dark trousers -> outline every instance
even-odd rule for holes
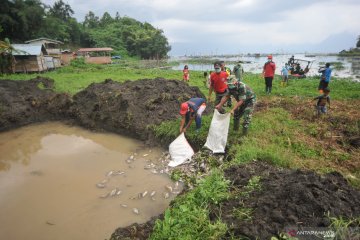
[[[272,85],[273,77],[265,77],[266,93],[271,93],[272,87]]]

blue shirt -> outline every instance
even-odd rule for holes
[[[197,112],[197,111],[201,105],[205,102],[205,99],[203,98],[192,98],[187,101],[189,107],[192,111],[193,112]]]
[[[325,82],[330,82],[331,74],[332,70],[329,66],[329,68],[326,68],[324,72],[325,80]]]
[[[281,71],[281,72],[284,76],[288,76],[288,68],[284,66]]]

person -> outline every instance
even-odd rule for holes
[[[225,62],[224,61],[220,61],[221,70],[226,72],[227,73],[227,77],[229,77],[231,73],[231,69],[225,66]],[[227,102],[227,106],[230,107],[232,106],[232,102],[231,97],[230,97]]]
[[[288,63],[285,63],[285,64],[282,69],[281,72],[282,78],[283,76],[283,81],[281,83],[282,86],[287,86],[288,82],[288,73],[289,75]]]
[[[189,82],[189,74],[188,65],[185,65],[183,71],[183,79],[185,82]]]
[[[291,67],[295,62],[294,55],[292,55],[289,59],[288,63]]]
[[[266,87],[265,92],[268,94],[270,94],[272,89],[272,82],[274,77],[276,66],[274,62],[272,60],[272,55],[268,55],[267,61],[264,65],[263,70],[263,75],[265,79],[265,83]]]
[[[241,64],[243,62],[239,61],[238,61],[236,65],[233,68],[233,73],[238,80],[241,81],[242,81],[244,72],[244,70]]]
[[[208,75],[209,75],[207,71],[204,71],[203,74],[204,78],[203,82],[205,87],[207,87]]]
[[[321,77],[318,88],[320,94],[322,94],[325,88],[327,88],[329,84],[331,77],[332,69],[330,67],[330,63],[326,63],[325,66],[325,68],[323,67],[320,68],[318,72],[321,73]]]
[[[221,109],[223,104],[227,101],[231,94],[235,98],[236,102],[237,102],[230,112],[234,117],[234,131],[239,131],[240,119],[243,115],[244,119],[243,124],[243,136],[247,135],[248,131],[251,121],[252,115],[256,101],[256,96],[252,89],[243,82],[238,80],[233,74],[229,78],[229,83],[228,85],[229,89],[229,93],[221,99],[221,102],[214,107],[217,109]]]
[[[313,100],[318,100],[316,106],[317,113],[318,115],[325,114],[327,111],[326,105],[328,102],[329,106],[329,110],[330,108],[330,95],[329,97],[330,90],[329,88],[325,88],[323,94],[319,96],[314,98]]]
[[[196,132],[199,132],[201,127],[201,118],[202,114],[206,107],[206,100],[203,98],[191,98],[186,102],[182,102],[180,110],[180,114],[182,117],[180,124],[180,133],[184,132],[185,133],[195,118],[196,126]]]
[[[221,66],[220,62],[215,62],[214,65],[214,70],[215,70],[210,76],[210,85],[208,99],[210,102],[212,93],[214,90],[216,95],[215,101],[215,105],[216,105],[220,102],[222,97],[228,94],[227,78],[228,76],[226,72],[225,71],[221,71]],[[222,108],[220,111],[223,112]]]

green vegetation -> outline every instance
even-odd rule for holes
[[[164,220],[157,220],[155,226],[154,231],[150,238],[155,240],[180,239],[215,239],[219,239],[225,235],[227,228],[225,224],[220,221],[211,222],[208,217],[209,213],[207,206],[210,204],[215,204],[229,197],[228,191],[229,183],[228,181],[224,179],[223,174],[219,171],[215,170],[212,174],[200,181],[197,188],[184,195],[177,198],[172,207],[166,210],[164,216]]]
[[[20,43],[36,38],[45,37],[58,40],[64,42],[66,48],[75,49],[82,47],[110,47],[114,49],[113,55],[120,55],[123,57],[134,57],[144,59],[158,59],[165,58],[171,49],[166,38],[161,29],[157,29],[148,23],[142,23],[136,20],[126,16],[120,17],[118,13],[113,18],[109,13],[105,12],[101,18],[89,11],[82,23],[77,22],[72,16],[74,12],[69,4],[64,3],[62,0],[58,0],[51,6],[46,6],[39,0],[19,0],[15,1],[5,0],[1,2],[0,14],[1,18],[0,39],[8,38],[11,42]]]

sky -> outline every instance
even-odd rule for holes
[[[360,0],[212,0],[81,0],[62,0],[74,10],[74,16],[80,22],[84,21],[85,16],[90,10],[97,16],[101,17],[105,11],[114,17],[117,11],[121,17],[127,16],[142,22],[148,22],[158,29],[162,29],[172,48],[169,55],[173,56],[194,55],[224,54],[265,53],[335,53],[355,46],[357,39],[360,34]],[[44,4],[52,5],[57,0],[42,0]]]

